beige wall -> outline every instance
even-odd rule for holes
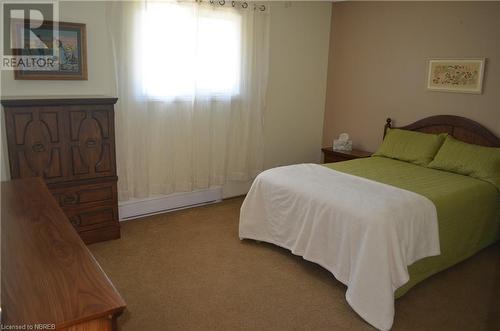
[[[382,131],[386,117],[392,117],[398,125],[403,125],[430,115],[449,114],[464,116],[477,121],[500,135],[500,2],[407,2],[344,2],[333,4],[332,23],[323,141],[323,146],[331,146],[333,138],[342,132],[348,132],[352,137],[355,146],[372,151],[376,150],[382,139]],[[482,95],[435,92],[426,90],[427,59],[432,58],[463,58],[468,57],[486,57],[487,62]]]
[[[330,27],[331,4],[326,2],[295,2],[291,4],[283,2],[272,2],[271,6],[269,91],[267,97],[267,109],[264,117],[265,163],[266,168],[281,165],[303,162],[318,162],[320,158],[327,71]],[[114,80],[111,68],[112,62],[110,56],[109,41],[106,31],[104,11],[105,3],[85,2],[62,2],[60,6],[60,19],[72,22],[87,23],[89,81],[58,82],[15,81],[10,73],[2,76],[2,95],[115,95]],[[224,197],[245,194],[250,184],[237,182],[224,185]],[[5,153],[2,153],[2,163],[6,164]],[[2,178],[8,178],[3,166]]]
[[[265,117],[265,166],[269,167],[302,162],[319,162],[325,100],[330,26],[330,3],[323,2],[293,3],[291,7],[286,8],[286,3],[281,2],[273,4],[270,36],[271,40],[269,74],[268,107]]]

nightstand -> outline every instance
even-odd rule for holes
[[[373,153],[365,151],[353,149],[352,151],[335,151],[330,147],[326,147],[321,149],[324,154],[324,163],[330,163],[350,160],[360,158],[370,157]]]

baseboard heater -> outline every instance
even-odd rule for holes
[[[222,186],[218,186],[207,189],[190,192],[173,193],[173,194],[150,197],[143,199],[135,199],[119,202],[119,211],[120,221],[128,220],[146,216],[168,212],[207,204],[219,202],[222,200]]]

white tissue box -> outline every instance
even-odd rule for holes
[[[335,139],[333,143],[333,150],[338,151],[351,151],[352,149],[352,140],[345,140]]]

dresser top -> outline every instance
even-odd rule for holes
[[[115,104],[119,98],[106,96],[84,95],[73,96],[71,95],[66,95],[64,96],[2,96],[1,101],[2,106],[7,107],[41,106],[75,105],[86,105],[109,104]]]
[[[120,312],[124,309],[125,303],[69,222],[40,178],[27,178],[1,183],[2,221],[1,241],[2,245],[2,268],[1,272],[2,292],[2,322],[6,324],[19,324],[54,323],[57,329]]]

